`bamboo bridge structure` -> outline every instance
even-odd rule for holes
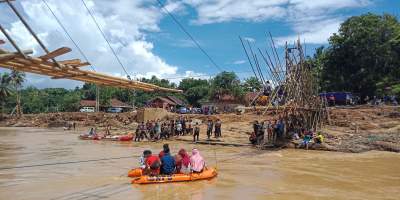
[[[134,80],[128,79],[112,76],[92,71],[80,69],[82,67],[91,65],[87,60],[83,62],[79,59],[74,59],[58,61],[55,58],[59,56],[64,55],[72,51],[67,47],[62,47],[52,51],[48,50],[47,48],[16,8],[11,2],[12,0],[0,0],[0,3],[7,3],[11,9],[44,51],[46,54],[36,57],[29,55],[34,53],[32,50],[21,50],[20,48],[3,26],[0,23],[0,30],[11,44],[15,48],[16,52],[11,52],[1,48],[1,46],[5,44],[5,40],[0,40],[0,67],[19,71],[37,74],[51,77],[53,79],[68,79],[90,83],[100,86],[108,86],[136,90],[141,90],[151,92],[155,91],[174,92],[183,92],[180,90],[162,87],[155,85]],[[72,39],[70,38],[74,43],[78,47]],[[64,28],[61,23],[59,24]],[[65,30],[67,34],[69,33]]]
[[[42,75],[49,76],[53,79],[68,79],[91,83],[101,86],[109,86],[136,90],[137,89],[150,92],[154,91],[177,92],[181,92],[181,90],[161,87],[151,84],[108,75],[92,71],[80,69],[80,67],[91,65],[89,62],[83,62],[79,59],[64,60],[55,62],[51,60],[58,56],[63,55],[71,51],[71,49],[67,47],[62,47],[38,57],[29,56],[28,54],[32,54],[33,50],[26,50],[19,52],[10,52],[1,48],[0,49],[0,67],[20,71]],[[3,40],[0,45],[5,43]]]

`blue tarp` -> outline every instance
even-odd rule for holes
[[[319,96],[324,97],[326,97],[329,101],[329,98],[332,94],[335,98],[335,103],[343,104],[350,103],[353,97],[352,93],[348,92],[327,92],[325,93],[320,93]]]

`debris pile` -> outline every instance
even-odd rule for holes
[[[75,122],[78,126],[88,127],[93,126],[106,126],[106,124],[110,124],[114,127],[119,128],[128,128],[132,126],[136,126],[136,112],[118,113],[119,114],[109,113],[90,113],[68,112],[63,113],[52,113],[30,114],[26,114],[18,119],[10,116],[6,116],[4,120],[0,123],[5,126],[24,127],[63,127],[69,125],[67,124]]]

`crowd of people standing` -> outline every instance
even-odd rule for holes
[[[320,132],[316,132],[311,129],[308,129],[303,125],[306,124],[302,119],[304,118],[299,117],[293,113],[291,113],[284,117],[280,116],[274,120],[268,120],[260,122],[256,120],[253,124],[253,131],[249,138],[250,142],[255,145],[264,145],[269,144],[274,145],[278,140],[289,139],[297,140],[302,139],[301,147],[308,149],[309,144],[313,142],[314,143],[321,144],[324,140],[324,136]]]
[[[164,121],[158,120],[148,120],[145,124],[145,122],[140,123],[136,128],[134,141],[140,142],[145,139],[155,141],[163,139],[167,140],[174,136],[176,137],[189,135],[193,135],[193,141],[199,141],[200,130],[200,126],[199,122],[195,122],[191,119],[186,118],[181,116],[177,119],[165,120]],[[215,128],[214,133],[216,138],[221,137],[221,124],[222,126],[221,120],[215,120],[215,126],[213,120],[208,120],[207,125],[207,134],[209,140],[212,133],[213,128]]]
[[[285,125],[282,119],[278,119],[280,120],[276,120],[270,121],[272,120],[262,121],[261,124],[258,120],[253,123],[253,132],[249,139],[252,144],[256,144],[258,145],[270,143],[270,144],[274,144],[276,140],[282,138],[284,134],[285,126]]]

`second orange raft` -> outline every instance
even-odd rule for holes
[[[143,184],[162,183],[180,182],[191,181],[202,180],[214,178],[217,174],[217,170],[216,169],[211,167],[207,167],[200,173],[180,174],[167,175],[151,176],[140,176],[135,178],[130,182],[133,184]],[[132,175],[138,175],[139,171],[131,171],[133,170],[129,171],[132,172],[131,177],[135,177]],[[140,173],[141,175],[141,170]]]

